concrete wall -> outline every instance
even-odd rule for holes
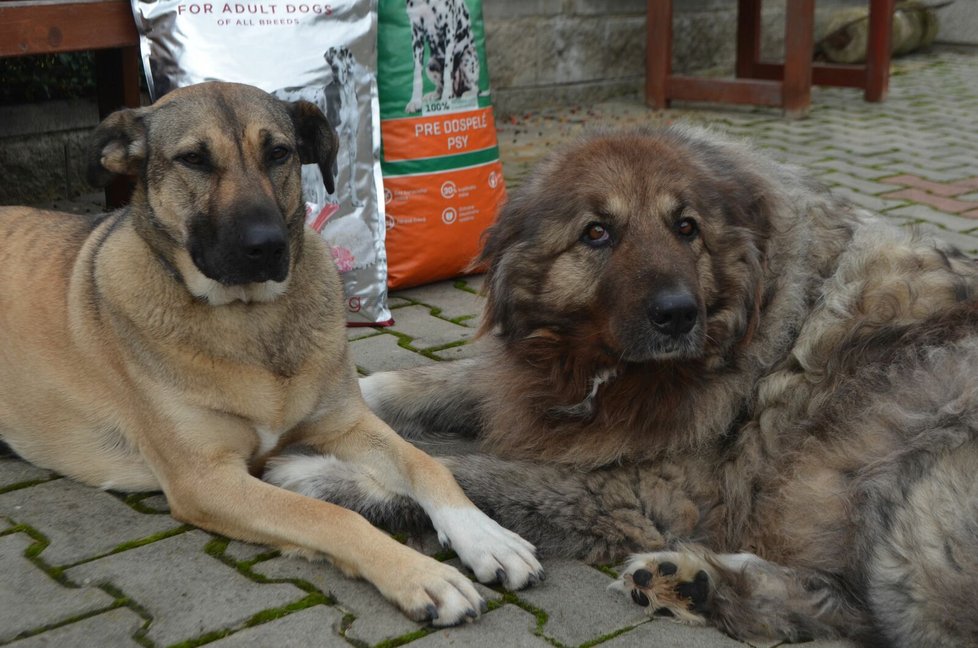
[[[938,42],[970,45],[978,45],[978,0],[957,0],[948,6],[938,10],[939,27]]]

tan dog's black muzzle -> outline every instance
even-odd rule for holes
[[[199,270],[206,276],[225,285],[238,285],[271,281],[282,282],[288,277],[290,256],[288,234],[283,217],[277,209],[261,206],[231,208],[231,216],[215,224],[205,216],[195,220],[192,227],[189,246],[192,259]]]

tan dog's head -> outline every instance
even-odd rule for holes
[[[747,334],[756,310],[769,217],[766,184],[734,146],[716,142],[710,137],[679,130],[592,136],[547,159],[528,183],[515,191],[488,235],[481,260],[489,265],[486,328],[526,351],[571,348],[574,355],[592,354],[591,364],[684,360],[720,354]]]
[[[158,255],[176,270],[192,294],[217,305],[231,301],[268,301],[285,291],[290,271],[301,254],[304,213],[300,179],[300,164],[318,163],[328,190],[333,192],[331,168],[337,153],[336,135],[319,109],[309,102],[285,103],[254,87],[238,84],[211,82],[175,90],[147,108],[121,110],[108,117],[95,131],[89,166],[89,180],[102,186],[116,175],[132,176],[136,184],[130,211],[141,234]]]

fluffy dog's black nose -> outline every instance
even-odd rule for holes
[[[665,291],[658,294],[651,300],[649,311],[649,318],[654,327],[663,333],[676,337],[689,332],[697,323],[699,308],[693,295],[687,292],[675,291]]]

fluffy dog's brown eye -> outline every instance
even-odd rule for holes
[[[594,247],[600,247],[610,244],[611,240],[611,236],[609,230],[603,225],[599,223],[591,223],[587,225],[579,240],[588,245]]]
[[[690,218],[681,218],[676,224],[676,231],[681,235],[688,238],[695,236],[700,231],[696,222]]]

